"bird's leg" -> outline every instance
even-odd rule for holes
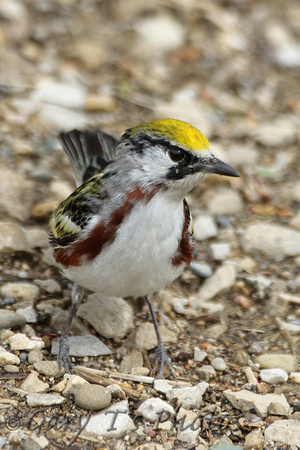
[[[153,368],[151,374],[155,373],[158,368],[156,379],[157,378],[162,378],[164,367],[165,365],[168,370],[172,378],[177,378],[172,368],[164,345],[161,337],[155,312],[152,303],[151,296],[144,297],[145,298],[149,308],[155,331],[158,343],[156,351],[155,363]]]
[[[73,367],[72,363],[69,356],[69,351],[70,347],[68,341],[68,337],[73,317],[75,313],[77,305],[82,299],[84,295],[84,288],[74,283],[72,289],[72,293],[71,295],[72,299],[72,303],[70,312],[66,328],[64,334],[60,337],[59,342],[59,348],[57,358],[59,369],[60,371],[63,366],[65,371],[70,374]]]

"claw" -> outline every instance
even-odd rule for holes
[[[59,370],[63,369],[61,368],[63,367],[67,373],[71,374],[71,369],[73,369],[73,365],[70,359],[69,353],[70,347],[68,341],[68,337],[64,335],[60,337],[59,342],[59,348],[57,358]]]
[[[162,378],[163,376],[164,367],[166,367],[168,370],[171,378],[176,378],[175,372],[173,370],[165,348],[163,344],[159,344],[156,350],[155,362],[152,370],[151,371],[151,375],[153,375],[157,370],[157,374],[156,379]]]

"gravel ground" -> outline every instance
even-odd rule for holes
[[[299,370],[300,314],[300,184],[299,180],[300,64],[300,5],[297,0],[257,1],[156,0],[148,5],[139,0],[86,0],[0,0],[0,141],[1,145],[0,164],[0,332],[0,448],[47,449],[57,448],[170,450],[175,449],[300,449],[300,374]],[[104,129],[117,136],[127,128],[149,119],[172,117],[189,121],[207,136],[216,155],[242,172],[242,179],[228,179],[212,176],[187,198],[194,216],[197,253],[192,270],[187,270],[180,279],[154,297],[162,333],[178,379],[155,381],[148,375],[154,360],[155,337],[146,306],[137,299],[130,301],[90,294],[81,305],[72,327],[71,353],[75,368],[72,376],[60,374],[56,363],[57,337],[66,322],[70,300],[71,285],[54,266],[47,242],[47,224],[52,210],[73,191],[75,186],[68,162],[57,141],[57,132],[74,128]]]

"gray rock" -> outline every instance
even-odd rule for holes
[[[133,311],[128,302],[120,298],[112,297],[107,297],[101,294],[90,294],[87,302],[79,306],[78,311],[78,316],[88,321],[100,335],[109,338],[124,338],[133,328]]]
[[[300,421],[294,420],[277,420],[271,424],[265,431],[265,438],[267,441],[289,445],[300,446]]]
[[[76,405],[84,409],[92,411],[97,411],[106,408],[111,402],[111,393],[105,388],[99,385],[93,384],[85,384],[76,392],[75,397],[75,401]]]
[[[46,376],[51,377],[56,377],[60,376],[60,370],[59,370],[57,361],[51,361],[47,360],[43,361],[35,361],[34,366],[35,370],[39,373]]]
[[[134,422],[129,415],[129,406],[127,400],[123,400],[112,404],[110,406],[99,413],[91,416],[82,432],[79,437],[84,438],[85,435],[89,435],[109,437],[118,439],[122,439],[131,429],[135,428]]]
[[[0,309],[0,330],[4,330],[10,328],[18,327],[19,326],[23,326],[26,322],[26,321],[25,317],[21,316],[21,315],[9,310]]]
[[[0,366],[4,366],[12,364],[12,365],[17,364],[17,365],[20,364],[20,360],[19,357],[7,351],[4,347],[0,346]]]
[[[39,288],[35,285],[28,283],[23,283],[19,282],[17,283],[8,283],[2,286],[1,289],[1,294],[4,296],[9,297],[13,297],[19,300],[26,301],[33,301],[37,300],[40,294]]]
[[[241,239],[241,244],[246,252],[260,252],[269,257],[279,261],[287,257],[300,255],[300,232],[297,231],[282,225],[260,223],[251,225],[246,229]]]
[[[24,232],[20,226],[14,223],[8,222],[0,222],[0,254],[5,254],[13,252],[23,252],[32,253],[32,249],[30,247],[28,243]]]
[[[272,368],[274,369],[264,369],[260,371],[260,376],[261,380],[270,384],[274,384],[283,382],[287,381],[288,377],[288,376],[287,372],[282,369],[276,368]]]
[[[178,403],[183,408],[188,410],[193,409],[199,409],[202,403],[202,397],[209,385],[209,384],[203,381],[192,387],[175,388],[170,391],[166,392],[167,399],[171,401],[172,400],[177,399]]]
[[[14,365],[9,364],[4,366],[4,370],[9,373],[19,373],[19,367],[18,367]]]
[[[149,322],[145,322],[140,325],[137,331],[136,336],[136,344],[138,348],[146,351],[153,349],[157,346],[157,340],[153,324]],[[176,344],[178,340],[178,336],[174,332],[170,331],[167,327],[163,326],[159,326],[160,333],[164,344]]]
[[[268,415],[268,411],[269,405],[273,403],[277,403],[281,405],[285,410],[287,415],[289,414],[290,408],[288,403],[283,395],[270,394],[260,395],[247,390],[235,391],[227,390],[223,392],[226,397],[234,407],[245,412],[250,410],[254,408],[258,416],[262,417],[266,417]]]
[[[166,420],[166,417],[170,418],[174,416],[175,412],[173,407],[164,401],[159,398],[149,398],[142,403],[137,410],[137,414],[142,416],[146,420],[150,421],[152,423],[159,422],[162,417]]]
[[[210,299],[220,292],[231,287],[235,283],[237,272],[236,266],[231,263],[223,263],[215,272],[212,276],[205,280],[198,292],[198,294],[202,301],[205,301]]]
[[[92,335],[88,335],[84,336],[72,336],[68,338],[68,341],[70,346],[70,350],[69,352],[70,356],[82,357],[87,356],[93,356],[106,355],[111,354],[111,350],[96,337]],[[57,355],[58,351],[59,345],[58,339],[52,339],[52,348],[51,350],[52,354]]]
[[[35,280],[35,283],[39,286],[44,290],[49,293],[60,293],[61,291],[61,287],[56,281],[52,279],[47,279],[49,280]]]
[[[219,371],[223,371],[227,369],[227,367],[226,363],[223,358],[217,357],[211,361],[211,365],[214,369]]]
[[[59,405],[65,402],[65,398],[61,396],[58,394],[47,394],[31,393],[26,396],[27,400],[27,404],[32,407],[39,406],[44,406]]]
[[[212,366],[208,365],[204,365],[197,369],[196,372],[199,379],[199,380],[208,381],[213,378],[216,378],[216,372],[214,368]]]
[[[212,216],[206,215],[201,215],[196,218],[194,222],[194,236],[197,241],[202,241],[218,235],[218,230],[215,222]]]
[[[37,315],[33,307],[30,304],[30,306],[23,308],[21,308],[17,309],[17,313],[24,317],[27,323],[36,323],[37,321]]]
[[[31,350],[28,354],[28,362],[31,364],[33,364],[37,362],[38,361],[42,361],[44,357],[44,356],[41,350]],[[24,353],[25,355],[27,354],[25,353]]]
[[[255,363],[259,365],[261,369],[269,369],[278,368],[282,369],[288,373],[295,372],[298,370],[298,365],[297,358],[292,355],[280,354],[264,354],[259,356],[255,359]]]
[[[120,367],[120,371],[123,373],[132,373],[134,368],[138,367],[142,367],[144,361],[142,352],[139,349],[131,348],[125,355],[122,360]]]
[[[221,191],[213,192],[208,195],[207,206],[208,210],[211,215],[220,215],[218,216],[227,215],[234,215],[238,213],[243,210],[244,205],[242,199],[240,195],[237,191],[230,189],[224,189]]]

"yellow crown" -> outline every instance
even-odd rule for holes
[[[143,132],[150,135],[156,135],[160,137],[165,137],[177,145],[181,146],[193,151],[204,151],[210,147],[207,139],[198,129],[183,121],[175,119],[159,119],[134,127],[130,131],[130,135],[133,136],[137,135]]]

